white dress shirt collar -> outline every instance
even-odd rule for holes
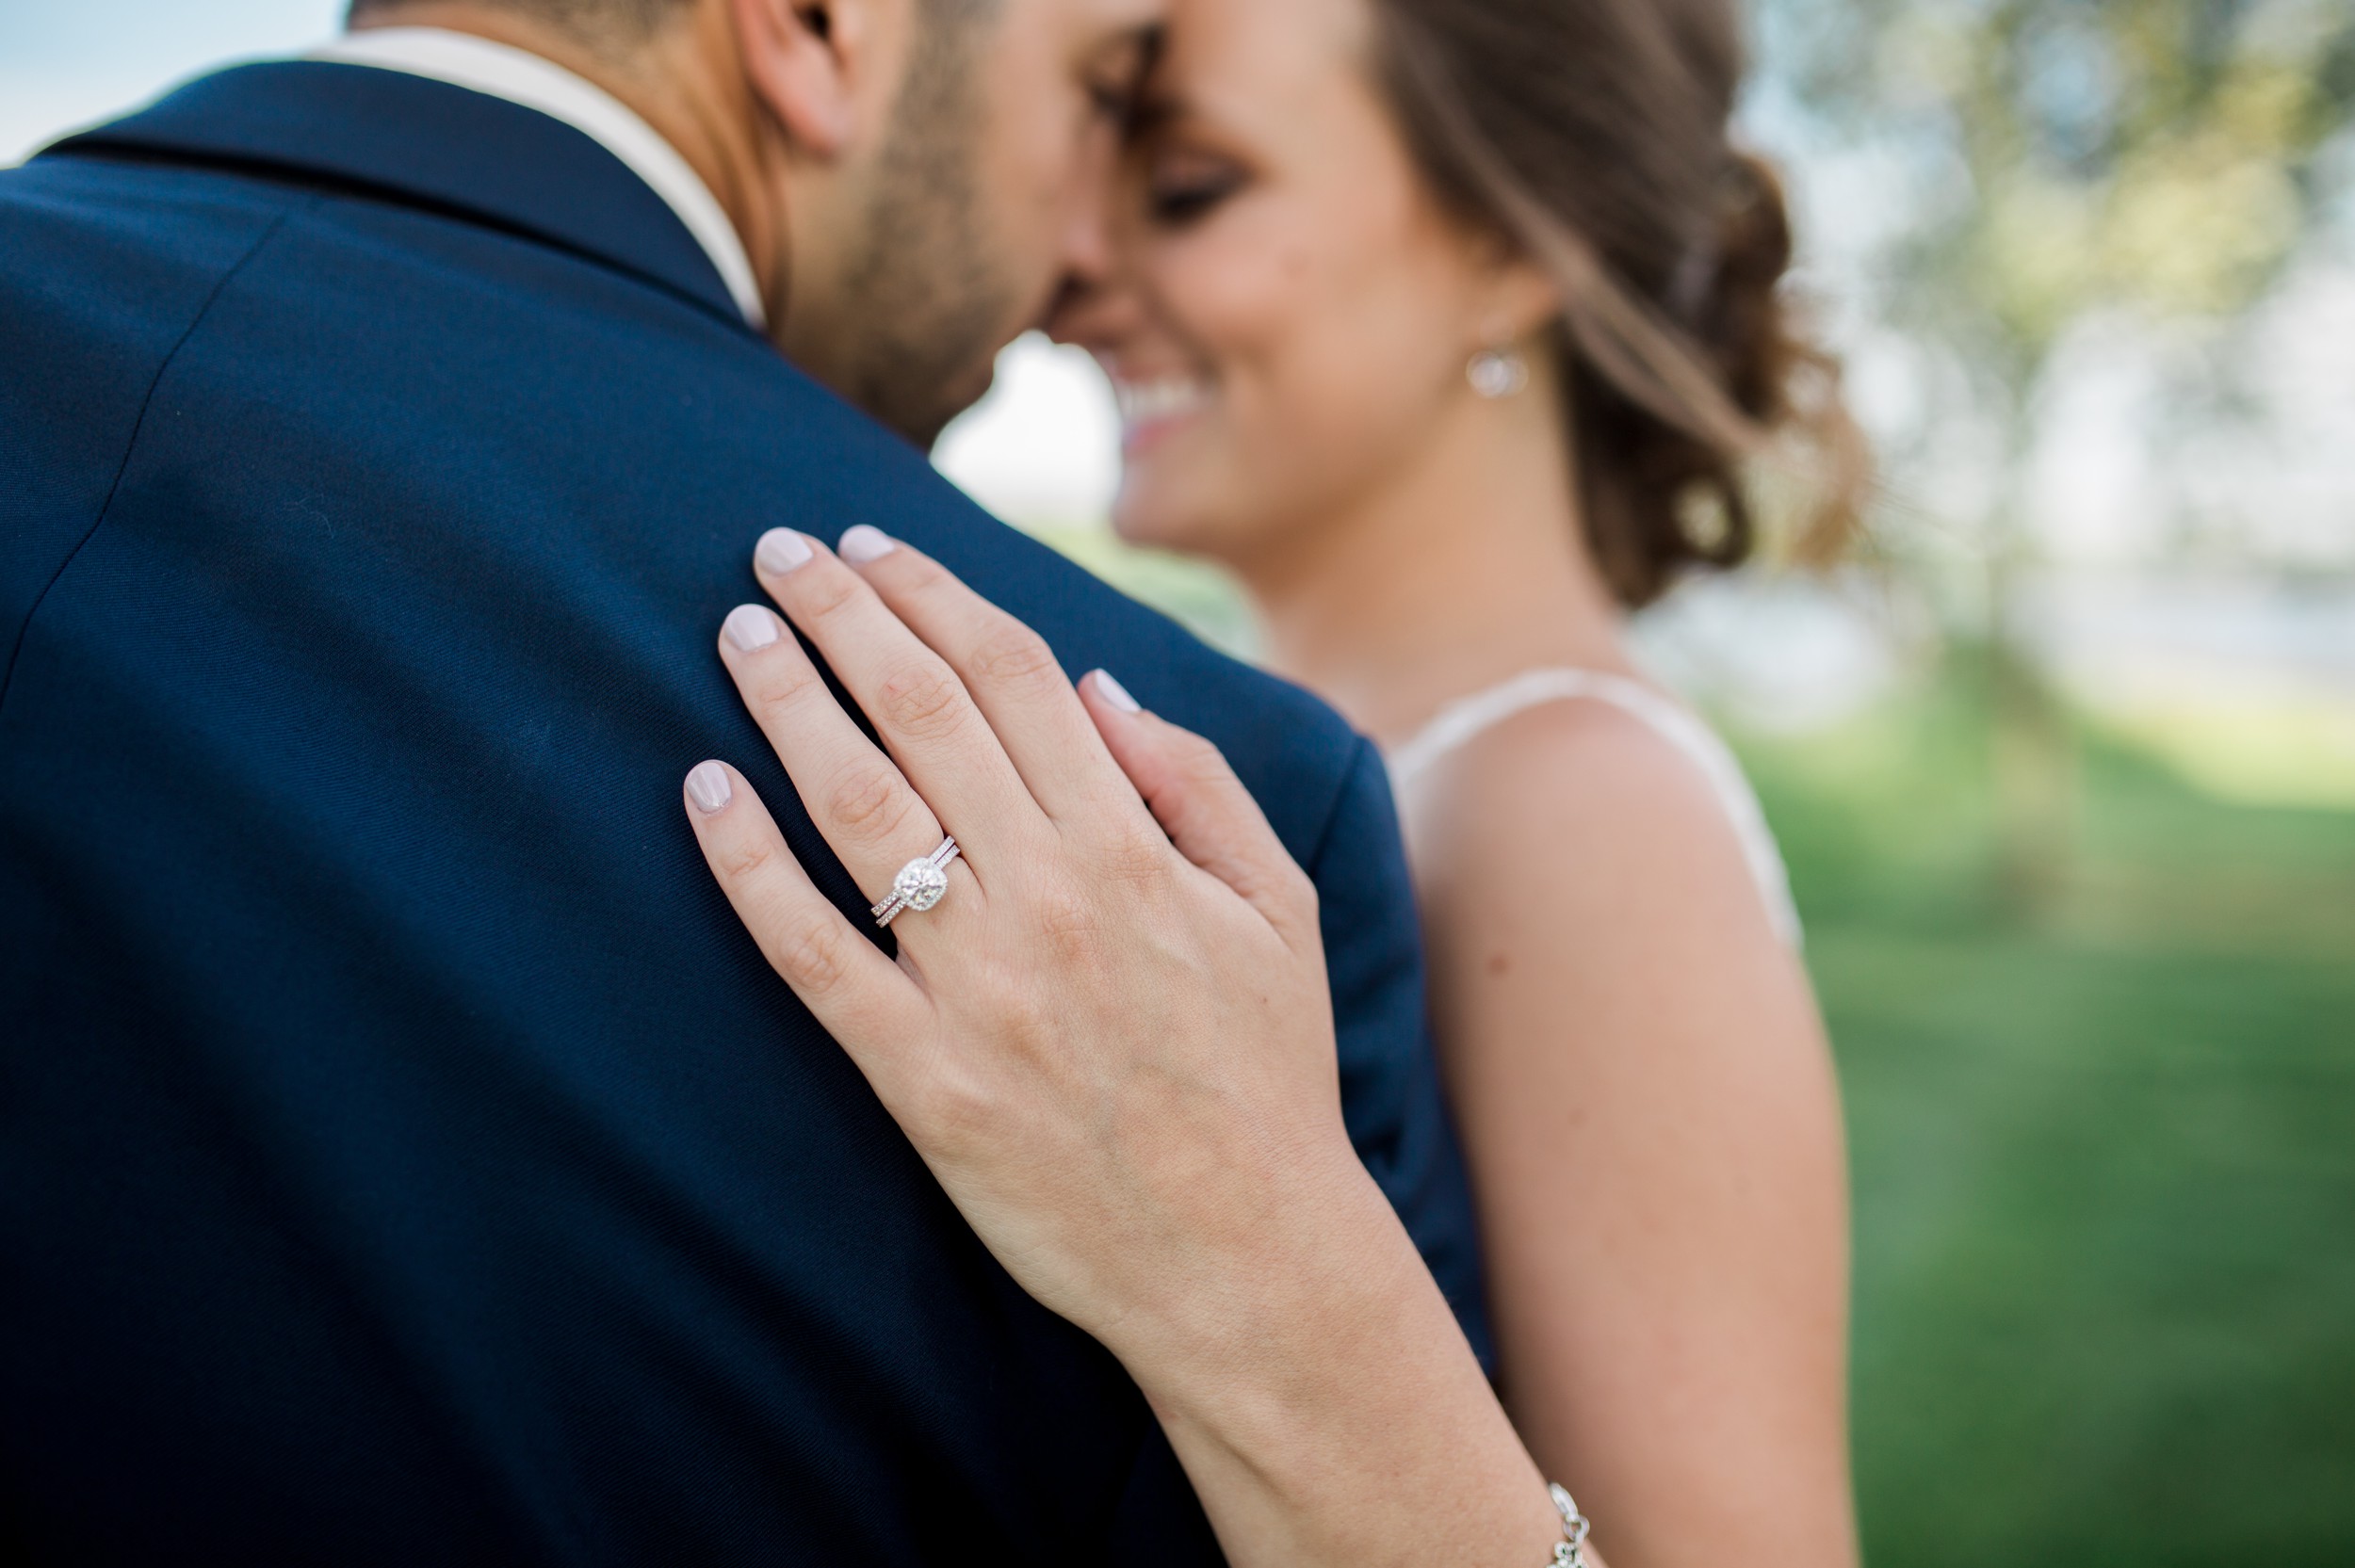
[[[554,117],[591,137],[639,175],[673,210],[707,254],[745,318],[757,329],[765,326],[765,312],[756,279],[741,239],[710,189],[674,147],[635,112],[597,86],[538,55],[458,31],[408,25],[350,33],[312,53],[308,58],[397,70],[498,97]]]

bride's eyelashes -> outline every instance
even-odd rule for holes
[[[1242,190],[1248,182],[1248,175],[1239,167],[1224,159],[1184,156],[1156,161],[1148,173],[1145,191],[1149,209],[1154,219],[1168,226],[1183,226],[1197,221]]]

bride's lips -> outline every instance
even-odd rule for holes
[[[1205,409],[1212,395],[1207,380],[1187,373],[1144,378],[1114,378],[1113,388],[1123,427],[1123,449],[1131,455],[1162,438]]]

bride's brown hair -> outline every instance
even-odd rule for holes
[[[1735,0],[1371,0],[1379,25],[1382,75],[1411,150],[1441,200],[1462,218],[1497,234],[1554,275],[1567,303],[1556,327],[1589,546],[1616,596],[1631,607],[1655,601],[1688,567],[1738,565],[1753,550],[1757,527],[1742,472],[1746,460],[1795,438],[1817,452],[1799,553],[1827,558],[1853,530],[1866,466],[1862,441],[1839,400],[1836,363],[1799,334],[1781,286],[1793,242],[1779,182],[1769,166],[1731,145],[1728,127],[1745,63]]]

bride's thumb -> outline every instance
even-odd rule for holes
[[[1281,929],[1290,930],[1305,914],[1308,930],[1316,929],[1315,891],[1224,756],[1211,741],[1144,710],[1110,674],[1097,670],[1080,683],[1083,701],[1113,755],[1181,855],[1227,884]]]

